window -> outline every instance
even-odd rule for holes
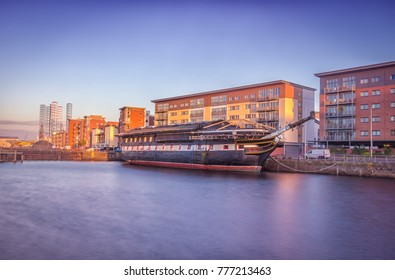
[[[395,94],[395,88],[391,88],[390,91],[391,94]]]
[[[366,91],[364,91],[360,93],[361,98],[362,97],[364,97],[368,96],[368,92]]]
[[[228,150],[229,148],[229,146],[227,145],[223,145],[223,150]]]
[[[380,117],[372,117],[372,122],[380,122]]]
[[[372,92],[372,96],[379,96],[380,94],[380,90],[373,90]]]
[[[200,108],[204,107],[204,98],[200,98],[198,99],[194,99],[190,100],[190,106],[193,108]]]
[[[346,87],[350,88],[355,86],[356,84],[356,77],[354,76],[350,76],[348,77],[343,77],[342,82],[342,86],[345,87]]]
[[[395,74],[391,74],[390,76],[390,80],[395,80]]]
[[[177,112],[172,112],[171,111],[170,116],[177,116]]]
[[[368,104],[362,104],[360,107],[361,110],[368,110],[369,106]]]
[[[391,122],[395,122],[395,115],[392,115],[390,118]]]
[[[390,108],[395,108],[395,102],[391,102],[390,106],[392,107]]]
[[[391,130],[391,136],[395,136],[395,130]]]
[[[360,84],[367,84],[368,83],[368,79],[366,78],[360,80]]]
[[[378,76],[372,78],[372,82],[379,82],[380,81],[380,77]]]
[[[239,119],[239,115],[234,115],[230,116],[231,121],[232,120],[236,120]]]
[[[381,134],[380,130],[373,130],[372,133],[373,136],[380,136]]]
[[[360,136],[368,136],[369,134],[367,130],[363,130],[360,132]]]
[[[227,102],[227,96],[225,95],[221,95],[223,96],[215,96],[211,97],[211,104],[212,106],[225,105]]]
[[[230,110],[239,110],[239,108],[240,110],[239,105],[235,105],[237,106],[230,106]]]
[[[369,118],[367,117],[361,117],[360,120],[361,123],[367,123],[369,120]]]
[[[380,103],[373,103],[372,105],[372,109],[380,109]]]
[[[245,109],[251,109],[251,104],[246,104],[245,107]]]

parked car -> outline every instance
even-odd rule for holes
[[[326,159],[331,157],[331,154],[329,149],[312,149],[305,153],[305,158],[310,159]]]

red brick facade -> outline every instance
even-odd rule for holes
[[[320,140],[324,141],[337,143],[362,144],[368,144],[372,138],[374,145],[378,145],[391,144],[395,143],[395,61],[372,65],[315,74],[320,80]]]

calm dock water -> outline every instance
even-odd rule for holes
[[[91,162],[37,161],[20,163],[4,163],[0,165],[0,259],[395,259],[395,185],[393,179],[382,179],[301,174],[275,173],[253,174],[221,173],[130,166],[120,162]]]

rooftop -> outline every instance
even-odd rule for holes
[[[186,98],[195,97],[205,95],[220,93],[231,91],[247,89],[264,86],[270,86],[280,84],[287,84],[308,90],[315,91],[316,89],[293,83],[283,80],[278,80],[276,81],[268,82],[235,87],[216,90],[204,92],[190,94],[173,97],[151,100],[151,102],[155,103],[174,100]]]
[[[319,73],[313,74],[317,77],[322,77],[348,73],[362,71],[371,70],[375,69],[380,68],[395,66],[395,61],[389,61],[391,62],[387,62],[362,66],[350,68],[337,70]]]

